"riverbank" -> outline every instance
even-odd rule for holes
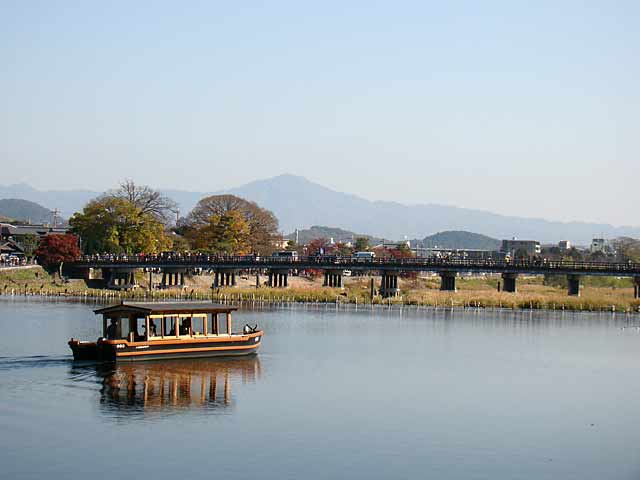
[[[211,299],[220,302],[250,302],[260,304],[287,303],[333,303],[407,305],[438,307],[456,307],[563,310],[578,311],[603,311],[640,312],[640,300],[633,299],[633,288],[631,283],[623,279],[587,279],[579,297],[570,297],[561,283],[545,285],[541,277],[525,277],[518,279],[518,293],[497,292],[498,277],[462,277],[457,280],[458,292],[443,292],[439,290],[439,279],[435,277],[400,280],[401,296],[390,298],[370,295],[371,277],[345,278],[345,289],[322,287],[322,280],[302,277],[290,277],[290,288],[282,289],[264,287],[256,288],[255,276],[240,277],[238,287],[211,290],[212,278],[208,276],[195,276],[186,278],[186,287],[160,290],[148,290],[148,276],[141,274],[137,278],[140,288],[128,291],[118,291],[89,288],[83,280],[73,280],[65,282],[56,275],[50,275],[40,267],[0,271],[0,294],[11,296],[69,296],[101,299],[106,302],[124,299],[148,300],[152,301],[188,299],[200,300]],[[373,277],[375,287],[380,280]]]

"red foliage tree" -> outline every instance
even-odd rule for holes
[[[309,242],[306,246],[306,255],[312,256],[317,255],[320,251],[326,244],[327,240],[323,238],[317,238],[319,239],[314,239]]]
[[[81,253],[78,244],[78,237],[72,234],[50,234],[41,238],[39,245],[35,253],[38,263],[48,269],[52,269],[56,268],[63,262],[72,261],[78,258]]]

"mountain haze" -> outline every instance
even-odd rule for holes
[[[296,228],[303,229],[313,225],[328,225],[353,231],[366,232],[370,235],[387,239],[422,238],[427,235],[450,230],[471,231],[497,239],[516,237],[550,243],[566,239],[578,244],[588,244],[594,236],[603,236],[607,238],[622,236],[640,237],[640,227],[615,227],[610,225],[579,222],[561,222],[538,219],[506,216],[478,210],[433,204],[409,205],[385,201],[371,201],[346,193],[338,192],[293,175],[282,175],[269,179],[256,181],[237,188],[231,188],[228,192],[256,202],[260,205],[273,211],[279,219],[281,231],[292,231]]]
[[[0,199],[0,216],[5,217],[13,221],[29,222],[35,224],[50,224],[52,220],[52,211],[34,202],[21,199],[10,198],[8,199]]]
[[[474,232],[496,239],[516,237],[523,239],[533,239],[548,243],[554,243],[560,240],[569,240],[576,244],[588,245],[593,237],[615,238],[621,236],[640,238],[640,227],[616,227],[611,225],[579,222],[560,222],[541,219],[506,216],[478,210],[434,204],[405,205],[386,201],[370,201],[351,194],[338,192],[295,175],[281,175],[273,178],[255,181],[223,192],[191,192],[180,190],[160,190],[180,204],[181,215],[185,216],[201,198],[217,193],[231,193],[255,202],[274,212],[280,223],[280,231],[291,232],[297,228],[301,230],[317,225],[326,225],[390,240],[400,240],[406,238],[419,238],[445,231],[461,231]],[[0,186],[0,198],[21,198],[59,209],[64,217],[69,217],[75,212],[81,210],[85,203],[102,193],[88,190],[62,190],[40,191],[25,184]]]

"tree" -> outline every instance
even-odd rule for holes
[[[40,240],[38,235],[30,234],[26,234],[21,236],[17,241],[23,250],[27,258],[33,257],[35,252],[39,245]]]
[[[230,211],[222,215],[212,215],[209,219],[208,224],[196,229],[187,230],[186,235],[194,248],[203,251],[208,251],[216,253],[235,254],[246,253],[249,249],[249,240],[250,228],[248,223],[239,211]]]
[[[356,252],[363,251],[367,251],[369,248],[369,239],[366,237],[357,237],[355,243],[355,250]]]
[[[178,206],[176,202],[160,193],[147,186],[136,185],[132,180],[127,179],[123,181],[117,189],[109,191],[105,196],[113,198],[126,200],[137,208],[144,215],[150,215],[158,221],[167,224],[171,223],[174,215],[178,213]]]
[[[297,251],[298,247],[295,241],[296,240],[288,240],[285,250],[290,251]]]
[[[620,260],[625,261],[640,262],[640,240],[635,239],[627,237],[622,237],[617,239],[613,243],[614,247]]]
[[[316,255],[320,253],[321,249],[323,249],[327,241],[325,238],[319,238],[311,241],[306,247],[306,254],[310,256]]]
[[[342,242],[337,242],[335,245],[335,251],[336,255],[343,256],[349,256],[353,253],[353,249]]]
[[[397,247],[389,250],[390,253],[393,258],[401,259],[404,258],[409,258],[413,257],[413,253],[410,248],[406,243],[400,243]]]
[[[178,223],[178,232],[194,240],[196,244],[202,245],[201,234],[206,235],[210,233],[207,229],[213,219],[217,217],[221,218],[235,211],[242,216],[248,225],[249,231],[247,240],[249,249],[260,254],[271,254],[273,249],[273,240],[278,230],[278,222],[273,213],[258,206],[257,204],[232,195],[215,195],[201,199],[196,206],[185,219]]]
[[[89,202],[84,208],[83,212],[74,214],[69,222],[73,232],[79,235],[82,240],[83,248],[86,253],[125,253],[130,254],[143,252],[148,253],[155,253],[171,247],[171,240],[165,235],[164,224],[150,213],[144,213],[130,201],[125,199],[111,196],[104,196]]]
[[[53,270],[59,267],[62,262],[72,261],[78,258],[81,253],[78,244],[78,237],[72,234],[51,234],[45,236],[40,239],[39,245],[35,253],[38,262],[48,270]]]

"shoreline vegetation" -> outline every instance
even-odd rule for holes
[[[290,277],[290,288],[280,288],[256,287],[255,275],[241,277],[237,287],[211,289],[212,276],[187,276],[187,284],[182,288],[148,290],[148,275],[142,273],[136,276],[140,287],[127,291],[117,291],[88,287],[84,280],[72,280],[64,283],[57,275],[50,275],[40,267],[0,270],[0,296],[84,297],[111,302],[127,299],[150,301],[173,300],[213,300],[217,302],[248,303],[263,305],[286,303],[378,305],[398,305],[451,308],[498,308],[518,310],[558,310],[579,311],[640,312],[640,300],[633,298],[633,287],[630,280],[611,278],[586,278],[579,297],[568,296],[566,289],[561,282],[545,285],[542,277],[523,277],[518,279],[518,293],[497,292],[497,285],[500,278],[495,276],[479,277],[461,277],[457,279],[458,292],[443,292],[439,290],[439,276],[413,279],[400,279],[401,296],[386,298],[370,295],[371,278],[377,288],[380,280],[376,277],[346,277],[344,289],[323,287],[320,279],[311,279],[304,277]]]

